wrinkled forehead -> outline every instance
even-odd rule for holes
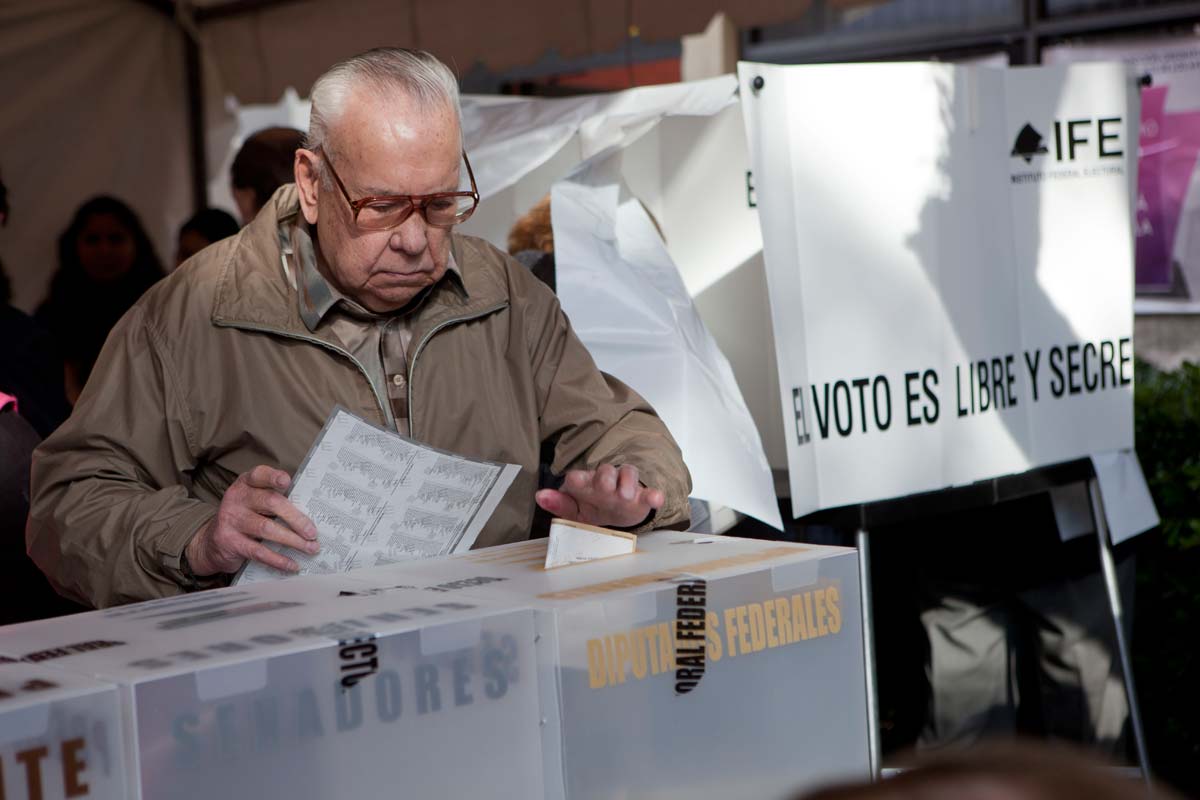
[[[457,186],[461,158],[461,130],[456,110],[446,102],[424,103],[400,93],[388,94],[357,92],[349,98],[338,120],[330,128],[326,148],[333,154],[339,173],[349,172],[358,188],[370,194],[406,193],[413,194],[452,190]]]
[[[462,135],[458,109],[448,100],[436,99],[424,100],[399,89],[382,90],[364,87],[353,90],[347,97],[338,118],[331,127],[330,135],[343,142],[366,139],[403,144],[416,142],[445,144],[455,150],[462,150]]]

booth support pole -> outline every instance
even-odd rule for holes
[[[186,88],[188,102],[189,146],[191,169],[193,206],[197,212],[208,205],[207,196],[208,171],[205,136],[206,130],[202,68],[200,49],[192,30],[186,28],[182,30],[185,54]]]
[[[867,709],[869,764],[872,780],[878,780],[881,768],[880,723],[875,666],[873,612],[870,575],[869,535],[864,522],[860,523],[855,535],[859,561],[860,594]]]
[[[1142,775],[1146,782],[1150,784],[1150,767],[1135,687],[1132,660],[1125,633],[1123,608],[1112,549],[1110,533],[1105,515],[1104,506],[1097,479],[1093,477],[1088,483],[1094,523],[1099,544],[1101,566],[1104,577],[1120,657],[1132,728]]]

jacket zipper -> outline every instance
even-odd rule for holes
[[[415,407],[413,401],[413,380],[417,360],[426,343],[437,333],[445,328],[456,324],[481,318],[489,315],[508,307],[510,303],[506,301],[468,315],[445,320],[431,329],[422,337],[413,353],[408,365],[408,379],[407,392],[409,429],[408,434],[410,438],[416,439],[415,424]]]
[[[349,352],[330,343],[317,338],[285,331],[267,326],[262,326],[245,323],[232,323],[213,320],[216,326],[271,334],[320,346],[344,357],[353,363],[366,380],[371,389],[372,396],[376,399],[377,405],[385,422],[388,418],[387,410],[383,406],[369,374],[360,362]]]

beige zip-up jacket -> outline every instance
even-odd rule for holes
[[[149,291],[113,330],[71,418],[36,450],[32,473],[32,505],[26,534],[29,553],[62,593],[100,607],[176,594],[192,587],[179,560],[190,538],[213,517],[226,488],[242,473],[264,463],[294,473],[336,403],[383,427],[386,417],[366,372],[334,337],[311,333],[300,318],[295,275],[286,271],[277,234],[279,221],[297,213],[295,187],[286,186],[242,233],[207,248]],[[409,411],[414,439],[459,454],[520,465],[521,472],[477,540],[477,548],[528,538],[543,442],[555,473],[607,463],[637,465],[643,484],[663,490],[667,502],[645,527],[678,527],[687,523],[690,478],[675,442],[653,410],[636,392],[599,370],[572,330],[554,295],[522,266],[480,239],[455,234],[451,243],[464,285],[443,279],[413,317],[413,337],[408,359]]]

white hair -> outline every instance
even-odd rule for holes
[[[355,89],[366,88],[384,94],[400,91],[424,108],[449,108],[453,110],[461,138],[461,111],[457,78],[447,66],[429,52],[399,48],[376,48],[336,64],[315,80],[310,93],[311,104],[310,123],[304,147],[311,150],[324,145],[329,128],[343,112],[346,100]]]

